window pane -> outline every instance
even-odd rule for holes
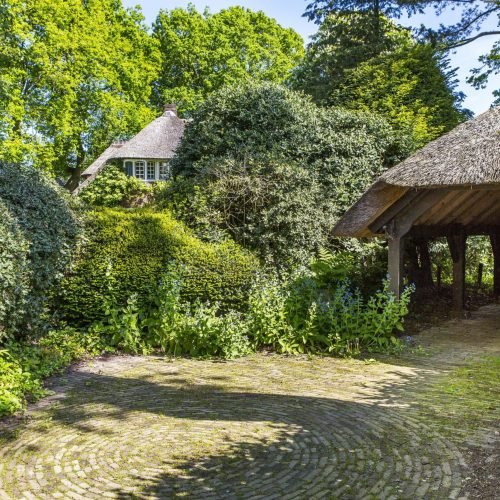
[[[147,165],[147,180],[155,180],[155,162],[148,162]]]
[[[145,171],[145,163],[143,162],[135,162],[135,177],[140,179],[144,179]]]
[[[159,179],[162,180],[167,180],[170,176],[170,166],[168,162],[160,162],[159,165]]]
[[[128,176],[132,176],[133,174],[133,162],[129,161],[126,161],[125,164],[126,175]]]

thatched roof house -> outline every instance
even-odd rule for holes
[[[448,237],[454,262],[464,259],[466,235],[490,235],[494,246],[500,239],[500,108],[494,108],[461,125],[431,143],[398,165],[384,173],[347,212],[334,228],[333,233],[338,236],[368,237],[385,236],[389,238],[391,278],[394,290],[399,293],[402,270],[402,251],[401,242],[404,237],[417,237],[427,239],[440,236]],[[496,291],[500,292],[500,254],[496,254]],[[457,271],[457,280],[461,271]]]
[[[165,180],[170,177],[170,163],[181,140],[184,132],[185,122],[177,116],[176,105],[166,105],[163,114],[148,125],[130,140],[113,143],[82,173],[83,182],[79,187],[77,191],[81,190],[93,180],[109,163],[114,162],[122,165],[127,175],[133,176],[146,182]]]

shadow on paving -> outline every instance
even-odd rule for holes
[[[143,450],[145,460],[151,459],[151,467],[158,471],[152,477],[136,471],[127,474],[126,487],[113,489],[118,498],[166,498],[186,495],[192,498],[246,498],[254,496],[271,497],[326,497],[359,498],[364,495],[404,498],[423,496],[429,491],[442,499],[460,487],[459,454],[455,448],[416,418],[408,408],[393,408],[383,404],[398,401],[400,391],[419,385],[418,377],[400,377],[398,384],[379,384],[377,395],[360,402],[346,401],[325,397],[245,392],[238,386],[221,387],[213,384],[195,384],[177,376],[164,376],[164,383],[159,384],[147,376],[133,379],[116,376],[80,373],[70,396],[48,410],[53,422],[86,433],[99,433],[103,436],[118,435],[130,426],[137,426],[138,440],[140,435],[138,415],[149,414],[189,421],[201,421],[209,430],[212,422],[239,422],[247,426],[263,423],[275,429],[273,437],[268,439],[228,435],[224,449],[194,459],[189,456],[176,457],[174,453],[157,464],[153,455],[165,445],[158,435],[156,445]],[[116,423],[105,428],[97,428],[92,423],[102,418],[111,419]]]

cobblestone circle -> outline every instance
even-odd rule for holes
[[[0,451],[0,499],[67,498],[79,499],[100,498],[321,498],[372,499],[459,498],[467,465],[454,441],[445,438],[432,424],[422,419],[412,396],[444,371],[486,351],[499,353],[498,326],[500,307],[485,308],[474,321],[453,322],[440,329],[427,331],[421,339],[434,348],[433,355],[399,364],[395,360],[381,362],[259,355],[229,362],[174,360],[158,357],[118,357],[88,363],[56,381],[55,394],[30,409],[28,422],[7,440]]]

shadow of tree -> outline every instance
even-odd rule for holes
[[[131,471],[126,473],[126,481],[113,491],[118,498],[172,498],[184,496],[191,498],[308,498],[317,497],[340,498],[382,497],[413,498],[423,479],[436,497],[446,497],[459,481],[459,458],[455,448],[415,417],[409,395],[419,385],[419,377],[399,375],[397,382],[383,383],[370,395],[355,401],[297,394],[250,392],[225,381],[225,386],[214,383],[214,378],[201,379],[198,384],[176,375],[159,380],[145,375],[134,378],[98,374],[80,373],[70,395],[49,411],[52,420],[70,428],[84,432],[120,433],[131,426],[142,425],[138,415],[146,414],[174,418],[181,430],[183,421],[199,422],[194,432],[209,432],[212,427],[226,423],[225,429],[238,424],[238,433],[233,435],[229,430],[223,446],[204,455],[176,455],[175,450],[159,463],[155,462],[155,448],[145,448],[143,459],[152,461],[153,476]],[[104,415],[114,423],[104,429],[94,426]],[[271,429],[268,435],[262,436],[252,430],[257,425]],[[156,449],[177,444],[157,442]],[[445,463],[451,466],[455,475],[448,474]],[[181,440],[189,436],[181,433],[176,435]],[[142,432],[137,428],[138,440]]]

